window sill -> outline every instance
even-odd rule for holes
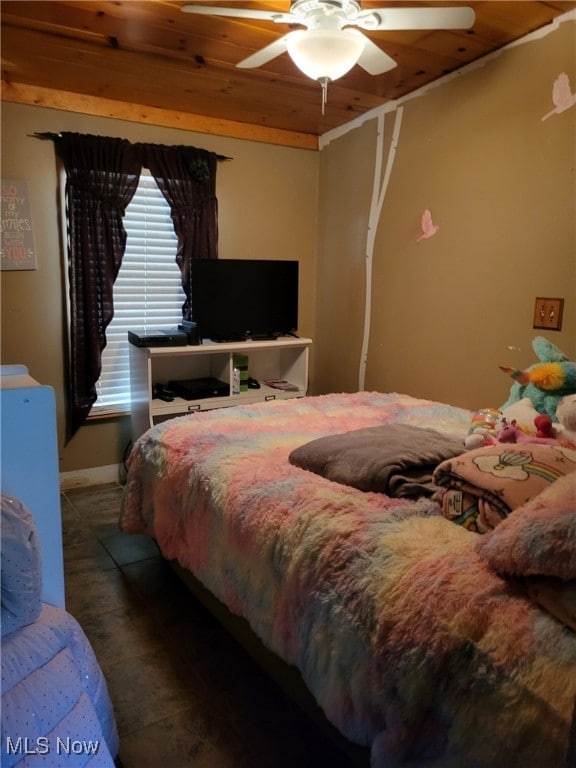
[[[131,412],[128,406],[116,406],[118,407],[109,406],[99,408],[93,407],[93,408],[87,418],[88,422],[102,421],[126,417],[130,417]]]

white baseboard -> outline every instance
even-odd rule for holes
[[[70,489],[115,482],[123,482],[124,467],[120,464],[110,465],[60,473],[60,490],[65,491]]]

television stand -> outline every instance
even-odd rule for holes
[[[306,396],[308,386],[308,371],[309,349],[312,343],[309,338],[275,337],[260,341],[249,339],[231,342],[215,342],[205,339],[202,345],[166,347],[137,347],[130,345],[132,436],[134,440],[150,427],[169,418],[218,408]],[[155,390],[168,382],[212,376],[228,385],[231,395],[202,398],[190,401],[176,396],[168,401],[153,397]],[[234,360],[236,352],[248,358],[248,375],[260,383],[260,388],[250,388],[237,394],[232,391]],[[295,389],[283,390],[267,385],[266,380],[281,380],[290,383]]]

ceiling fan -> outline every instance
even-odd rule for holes
[[[188,13],[253,19],[281,24],[303,26],[307,29],[291,31],[238,63],[240,68],[256,68],[287,52],[301,71],[309,77],[320,82],[323,92],[323,112],[328,83],[344,75],[356,64],[372,75],[382,74],[394,68],[397,62],[360,31],[434,29],[464,29],[472,26],[476,15],[471,7],[456,7],[376,8],[362,11],[359,0],[293,0],[288,13],[273,10],[215,7],[200,5],[184,5],[181,10]]]

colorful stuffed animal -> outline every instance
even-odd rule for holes
[[[496,436],[498,432],[502,418],[502,414],[498,409],[490,408],[484,408],[478,410],[473,414],[469,430],[464,442],[465,448],[469,450],[488,445],[492,445],[496,443]]]
[[[576,394],[576,363],[570,361],[566,355],[551,342],[540,336],[534,339],[532,345],[535,353],[541,361],[524,370],[501,366],[500,369],[512,376],[515,381],[511,388],[508,400],[501,407],[501,411],[524,398],[529,398],[538,413],[549,416],[553,421],[557,421],[556,408],[562,398],[567,395]]]
[[[498,443],[529,443],[552,444],[557,444],[557,439],[552,433],[552,420],[547,416],[541,415],[535,420],[546,420],[546,424],[547,434],[542,433],[528,434],[519,428],[515,420],[508,422],[505,418],[497,434]]]
[[[555,438],[552,419],[548,415],[540,414],[534,419],[534,425],[536,429],[536,438]]]

